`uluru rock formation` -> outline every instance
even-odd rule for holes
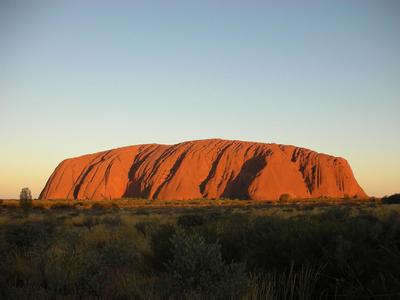
[[[149,144],[125,147],[69,159],[62,161],[54,171],[40,195],[40,199],[111,199],[129,197],[170,200],[205,198],[235,198],[261,200],[277,200],[283,193],[295,198],[333,197],[356,196],[362,198],[368,197],[356,181],[348,162],[344,159],[293,146],[261,143],[211,139],[185,142],[174,145]]]

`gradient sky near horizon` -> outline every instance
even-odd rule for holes
[[[66,158],[132,144],[149,143],[175,143],[193,139],[218,138],[291,144],[347,158],[358,181],[369,195],[378,196],[400,192],[400,2],[395,0],[371,1],[206,1],[16,1],[0,0],[0,198],[17,198],[22,187],[29,186],[36,198],[59,161]]]

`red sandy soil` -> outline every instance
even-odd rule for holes
[[[297,147],[284,145],[214,139],[193,141],[170,145],[148,144],[125,147],[69,159],[62,161],[54,171],[40,195],[40,199],[88,199],[95,200],[125,198],[123,197],[168,200],[231,198],[259,200],[277,200],[283,194],[288,194],[293,198],[308,198],[329,197],[333,198],[352,197],[367,198],[366,194],[355,179],[350,166],[345,159],[328,155]]]

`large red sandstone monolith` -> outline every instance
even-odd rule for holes
[[[366,199],[367,196],[356,180],[348,163],[345,159],[315,152],[307,149],[291,146],[215,139],[186,142],[174,145],[166,145],[150,144],[125,147],[69,159],[62,161],[50,177],[40,196],[40,199],[112,199],[126,197],[172,200],[203,198],[234,198],[264,200],[276,200],[283,194],[288,194],[293,198],[337,197],[354,196]]]

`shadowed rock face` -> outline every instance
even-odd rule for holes
[[[260,200],[276,200],[284,193],[296,198],[357,196],[363,198],[367,196],[355,179],[348,162],[344,159],[293,146],[212,139],[186,142],[174,145],[166,145],[150,144],[125,147],[64,160],[58,166],[49,179],[40,196],[41,199],[109,199],[125,197],[172,200],[203,198],[236,198]]]

